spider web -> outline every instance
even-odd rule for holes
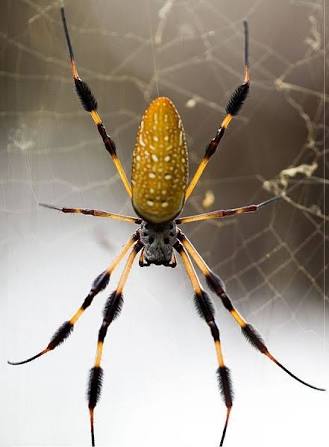
[[[136,131],[142,114],[149,101],[157,95],[170,96],[182,116],[189,144],[191,173],[196,168],[208,140],[213,137],[231,92],[242,81],[243,19],[248,17],[250,33],[252,89],[242,112],[232,124],[185,209],[184,215],[260,202],[275,195],[282,198],[257,214],[183,226],[184,230],[211,267],[223,278],[230,296],[242,314],[258,328],[277,357],[292,370],[315,385],[325,385],[328,352],[325,248],[329,241],[326,232],[326,121],[324,12],[322,2],[257,0],[235,2],[208,0],[142,0],[126,2],[67,0],[66,10],[80,75],[90,84],[98,100],[101,115],[118,146],[118,153],[128,173]],[[58,324],[68,318],[81,303],[93,278],[108,264],[134,229],[132,225],[80,216],[64,216],[38,207],[38,202],[109,210],[132,215],[132,207],[92,124],[74,95],[59,11],[60,1],[3,0],[0,31],[1,51],[1,113],[0,194],[2,268],[1,329],[3,400],[0,445],[88,445],[88,421],[84,394],[87,370],[92,364],[104,295],[99,298],[78,324],[68,344],[46,358],[22,368],[3,367],[4,359],[22,359],[42,347]],[[204,323],[194,316],[191,287],[181,266],[174,270],[153,267],[141,270],[134,267],[126,288],[124,311],[106,343],[104,390],[96,415],[98,443],[119,446],[135,445],[182,446],[217,445],[224,407],[220,406],[214,375],[216,366],[212,343]],[[228,447],[243,441],[256,447],[265,445],[323,445],[326,433],[327,396],[301,388],[248,347],[233,322],[214,297],[226,360],[232,371],[236,394],[235,406],[226,441]],[[114,274],[112,290],[119,276]]]

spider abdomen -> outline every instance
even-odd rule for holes
[[[137,135],[135,147],[133,152],[132,169],[132,204],[137,213],[144,219],[153,223],[161,223],[170,221],[180,212],[183,207],[188,178],[188,155],[185,135],[181,119],[173,103],[167,97],[157,97],[148,107],[144,113]]]

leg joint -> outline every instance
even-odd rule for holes
[[[214,339],[214,341],[219,341],[220,339],[220,335],[219,330],[214,320],[208,322],[209,328],[210,326],[211,333]]]
[[[225,292],[224,292],[220,294],[220,298],[222,299],[222,302],[224,306],[227,310],[231,312],[234,308],[231,301],[228,296],[227,296]]]
[[[75,78],[74,80],[77,93],[80,99],[81,103],[83,107],[86,111],[91,112],[97,109],[97,102],[90,89],[88,85],[83,81],[79,78]]]
[[[236,89],[233,93],[228,102],[226,108],[226,112],[231,115],[233,116],[237,115],[245,100],[248,94],[250,85],[249,82],[245,82],[238,87]]]
[[[101,342],[103,342],[107,333],[107,331],[109,324],[108,322],[104,321],[99,331],[98,337],[98,341]]]

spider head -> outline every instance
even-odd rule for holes
[[[176,238],[177,232],[176,225],[173,221],[162,224],[155,224],[143,221],[139,230],[140,239],[144,246],[144,257],[146,265],[152,264],[170,266],[171,264],[173,252],[173,246],[178,238]]]

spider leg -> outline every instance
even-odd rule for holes
[[[232,303],[225,290],[225,287],[221,279],[212,271],[192,244],[182,232],[179,232],[177,237],[181,241],[183,245],[205,277],[209,287],[221,300],[225,308],[229,311],[236,322],[237,322],[241,329],[243,334],[252,346],[267,357],[289,375],[297,381],[310,388],[321,391],[325,391],[325,389],[314,386],[301,379],[291,372],[276,359],[269,351],[264,341],[259,333],[255,330],[253,326],[246,321],[235,308]]]
[[[104,310],[104,314],[103,321],[98,334],[98,338],[96,354],[94,365],[90,372],[88,391],[88,404],[90,419],[90,425],[92,446],[95,446],[94,423],[94,410],[98,401],[100,396],[103,376],[103,370],[100,365],[102,357],[104,340],[109,326],[112,322],[119,314],[123,305],[122,292],[133,263],[136,256],[143,246],[139,240],[134,246],[130,253],[121,276],[116,290],[112,292],[107,301]]]
[[[102,272],[94,281],[90,290],[87,296],[79,308],[70,319],[63,323],[57,330],[51,339],[46,348],[41,351],[37,354],[23,361],[15,362],[7,361],[11,365],[19,365],[27,363],[55,349],[55,348],[66,340],[73,330],[75,324],[84,312],[91,304],[95,296],[107,286],[111,275],[120,262],[133,244],[135,244],[138,238],[137,234],[134,234],[122,248],[120,252],[107,269]]]
[[[65,14],[64,7],[61,7],[61,14],[67,45],[69,50],[72,74],[78,96],[79,96],[83,107],[87,112],[89,112],[101,136],[106,149],[109,153],[130,198],[132,196],[131,187],[123,167],[117,155],[116,146],[112,138],[108,135],[101,118],[97,111],[97,102],[86,82],[83,81],[79,76],[76,65],[72,46],[68,30]]]
[[[53,205],[42,203],[38,204],[43,207],[60,211],[64,213],[74,213],[94,216],[95,217],[100,217],[111,218],[115,220],[124,221],[139,224],[143,221],[140,218],[112,213],[106,211],[90,209],[77,208],[57,207]]]
[[[221,347],[220,334],[214,316],[215,313],[213,305],[207,293],[202,288],[191,261],[189,256],[182,244],[178,241],[175,245],[175,248],[181,257],[185,268],[193,287],[195,295],[195,305],[200,316],[205,320],[209,327],[214,341],[218,365],[219,366],[217,372],[219,386],[227,409],[225,422],[221,437],[220,446],[223,445],[233,401],[233,393],[230,375],[230,370],[225,365]]]
[[[226,129],[229,125],[233,118],[233,117],[237,115],[247,96],[249,91],[250,82],[248,54],[249,39],[248,32],[248,25],[246,21],[244,21],[244,37],[245,41],[244,64],[244,79],[242,84],[238,86],[231,96],[226,106],[226,114],[215,136],[206,147],[204,156],[199,165],[186,191],[185,197],[185,201],[189,198],[198,182],[210,159],[216,151]]]
[[[206,213],[179,218],[175,220],[175,224],[182,224],[199,221],[204,221],[214,219],[222,218],[239,214],[250,213],[259,211],[263,207],[281,198],[281,196],[276,196],[258,204],[254,204],[237,208],[218,210]]]

